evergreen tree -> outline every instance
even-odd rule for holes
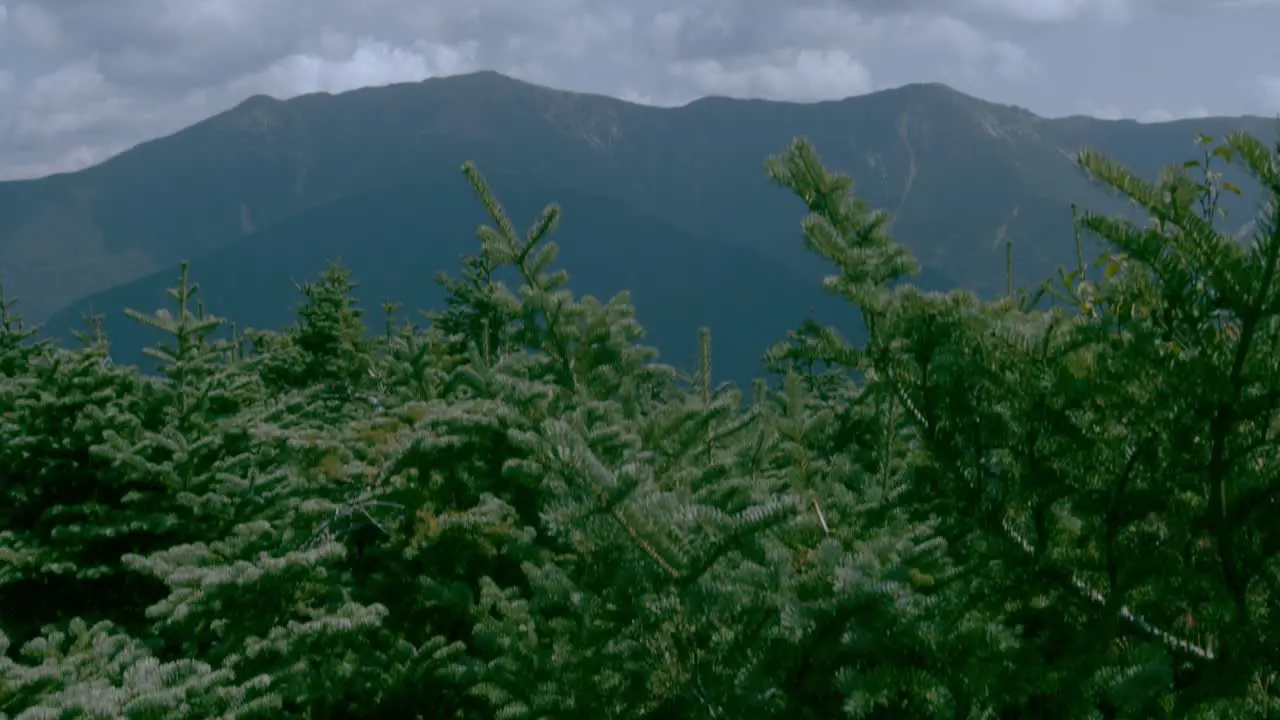
[[[1089,151],[1081,167],[1149,213],[1146,225],[1079,211],[1076,226],[1108,247],[1091,269],[1077,240],[1077,266],[1039,289],[984,302],[969,292],[925,293],[908,284],[917,262],[887,234],[887,217],[856,198],[849,178],[829,173],[803,139],[765,163],[769,177],[805,202],[804,244],[836,270],[823,284],[863,319],[869,340],[856,346],[809,318],[765,356],[772,374],[746,390],[717,381],[707,328],[691,374],[658,362],[625,292],[607,301],[573,295],[551,239],[561,211],[552,205],[521,235],[474,166],[462,170],[490,217],[459,277],[439,276],[448,300],[422,324],[399,321],[388,302],[381,336],[369,336],[348,272],[336,264],[305,285],[295,324],[281,332],[239,331],[202,308],[185,264],[165,310],[127,315],[159,331],[154,375],[112,365],[106,339],[91,318],[80,348],[61,349],[38,337],[0,293],[0,717],[247,718],[1153,718],[1271,718],[1277,696],[1276,479],[1280,393],[1280,149],[1234,134],[1150,182]],[[1219,232],[1220,162],[1235,163],[1257,179],[1267,197],[1247,243]]]
[[[295,389],[323,387],[326,397],[346,401],[368,385],[372,347],[361,311],[352,294],[355,286],[347,269],[332,262],[316,283],[304,283],[297,286],[304,300],[298,311],[296,323],[262,360],[262,375],[270,387]],[[262,347],[266,348],[270,341],[263,340]]]
[[[177,519],[139,499],[155,495],[157,487],[114,463],[101,449],[106,433],[132,431],[146,414],[146,383],[135,370],[110,364],[103,341],[93,339],[80,351],[59,350],[44,342],[26,344],[29,333],[7,312],[0,342],[7,373],[0,377],[0,551],[0,617],[10,638],[20,643],[33,638],[45,624],[64,622],[78,616],[115,622],[134,630],[143,622],[139,604],[155,596],[159,588],[120,569],[121,553],[165,544],[164,537],[178,528]]]

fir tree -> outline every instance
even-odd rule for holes
[[[605,301],[573,295],[551,239],[561,212],[552,205],[520,235],[477,169],[462,170],[490,217],[459,277],[439,276],[448,300],[422,324],[398,321],[389,302],[379,338],[367,332],[348,272],[336,265],[302,286],[297,321],[283,332],[239,331],[201,306],[185,265],[164,311],[127,314],[161,332],[152,376],[111,364],[107,340],[91,321],[80,348],[58,349],[23,325],[7,299],[0,307],[0,719],[54,717],[203,718],[1013,718],[1274,718],[1277,661],[1275,508],[1280,364],[1280,151],[1235,134],[1149,182],[1091,152],[1080,165],[1151,215],[1146,225],[1079,211],[1072,220],[1108,248],[1090,269],[1078,237],[1076,267],[1036,290],[984,301],[967,292],[925,293],[908,284],[917,262],[887,234],[887,217],[856,198],[849,178],[829,173],[802,139],[765,164],[771,178],[805,202],[804,245],[836,269],[823,286],[847,300],[868,331],[860,346],[808,318],[765,356],[772,374],[745,390],[718,381],[707,328],[692,373],[679,374],[648,348],[626,293]],[[1246,244],[1218,231],[1224,160],[1256,178],[1267,198]]]

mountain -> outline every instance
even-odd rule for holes
[[[984,102],[939,84],[912,85],[845,100],[809,104],[705,98],[678,108],[645,107],[610,98],[538,87],[490,71],[329,95],[322,92],[285,101],[259,96],[170,136],[150,141],[90,169],[36,180],[0,183],[0,279],[36,321],[83,299],[109,314],[117,310],[110,295],[93,295],[151,275],[173,278],[175,263],[192,258],[195,274],[217,285],[214,263],[227,262],[239,272],[251,265],[247,254],[237,263],[224,253],[259,252],[267,264],[292,258],[280,243],[299,242],[296,227],[327,228],[310,214],[353,212],[362,203],[376,203],[386,213],[406,187],[433,187],[465,160],[475,160],[483,172],[517,178],[531,188],[546,188],[536,201],[562,200],[567,207],[566,233],[582,209],[564,198],[576,194],[613,201],[686,245],[713,242],[725,258],[739,252],[816,285],[819,267],[797,242],[802,205],[767,181],[760,162],[799,134],[812,138],[828,165],[852,175],[863,198],[894,213],[894,233],[929,267],[944,269],[949,282],[989,294],[1004,288],[1003,237],[1015,241],[1015,276],[1022,285],[1037,282],[1074,256],[1068,210],[1072,202],[1103,211],[1126,209],[1086,180],[1070,161],[1075,149],[1095,145],[1140,170],[1189,156],[1196,131],[1218,135],[1237,126],[1268,136],[1273,122],[1259,118],[1215,118],[1157,126],[1079,118],[1043,119],[1023,109]],[[338,249],[347,263],[360,266],[372,241],[399,248],[409,237],[382,237],[379,223],[366,217]],[[254,268],[288,292],[288,264]],[[453,257],[467,247],[468,232],[443,242]],[[580,231],[599,237],[606,230],[583,219]],[[431,267],[433,262],[405,255],[406,266]],[[388,290],[365,278],[366,291],[381,296]],[[736,279],[747,286],[769,281],[754,276]],[[436,205],[431,214],[456,212]]]

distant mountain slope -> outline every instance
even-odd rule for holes
[[[521,232],[551,199],[561,202],[565,214],[553,238],[561,248],[561,266],[570,270],[570,286],[576,294],[606,299],[628,288],[652,343],[663,352],[663,361],[687,369],[694,356],[699,325],[712,327],[715,371],[720,378],[745,382],[759,374],[758,357],[810,313],[855,335],[860,323],[852,309],[820,291],[819,277],[804,277],[755,251],[701,240],[608,198],[544,186],[526,177],[490,172],[489,179]],[[460,256],[476,252],[475,228],[488,219],[460,172],[433,173],[414,183],[331,203],[192,262],[192,278],[201,284],[206,310],[236,320],[240,327],[284,327],[300,299],[289,280],[314,280],[329,259],[341,258],[362,285],[357,291],[373,329],[379,328],[379,305],[385,298],[405,302],[405,317],[415,317],[412,308],[438,306],[443,294],[431,280],[438,271],[460,272]],[[59,335],[80,324],[83,311],[108,309],[106,327],[117,362],[140,362],[140,348],[156,341],[152,331],[122,316],[117,310],[126,306],[148,312],[165,305],[164,290],[178,278],[175,266],[79,301],[50,320],[48,330]],[[935,287],[952,284],[949,279],[926,275],[921,282]]]
[[[488,72],[334,94],[315,94],[282,101],[260,96],[164,139],[147,142],[92,169],[38,180],[0,183],[0,278],[38,320],[73,300],[238,242],[239,238],[338,199],[414,182],[424,172],[450,171],[465,159],[475,159],[486,172],[509,172],[613,197],[695,236],[750,247],[805,273],[815,266],[794,244],[799,205],[769,185],[760,162],[797,134],[812,137],[829,165],[850,173],[871,203],[896,212],[896,234],[928,264],[941,265],[962,285],[989,292],[1004,286],[1001,234],[1016,241],[1018,280],[1032,283],[1072,256],[1067,207],[1074,201],[1093,207],[1117,207],[1076,173],[1067,155],[1082,145],[1099,144],[1141,167],[1185,157],[1194,129],[1219,134],[1232,126],[1270,133],[1272,121],[1248,118],[1153,126],[1078,119],[1046,120],[1020,109],[986,103],[941,85],[914,85],[836,102],[802,104],[708,98],[671,110],[647,107],[608,98],[542,88]]]

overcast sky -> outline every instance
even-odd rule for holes
[[[1084,114],[1154,120],[1209,114],[1280,114],[1280,0],[0,0],[0,178],[32,177],[91,164],[143,140],[179,129],[260,92],[282,97],[490,69],[553,87],[607,94],[644,103],[672,105],[710,94],[797,100],[834,99],[917,81],[939,81],[986,99],[1024,106],[1044,116]]]

